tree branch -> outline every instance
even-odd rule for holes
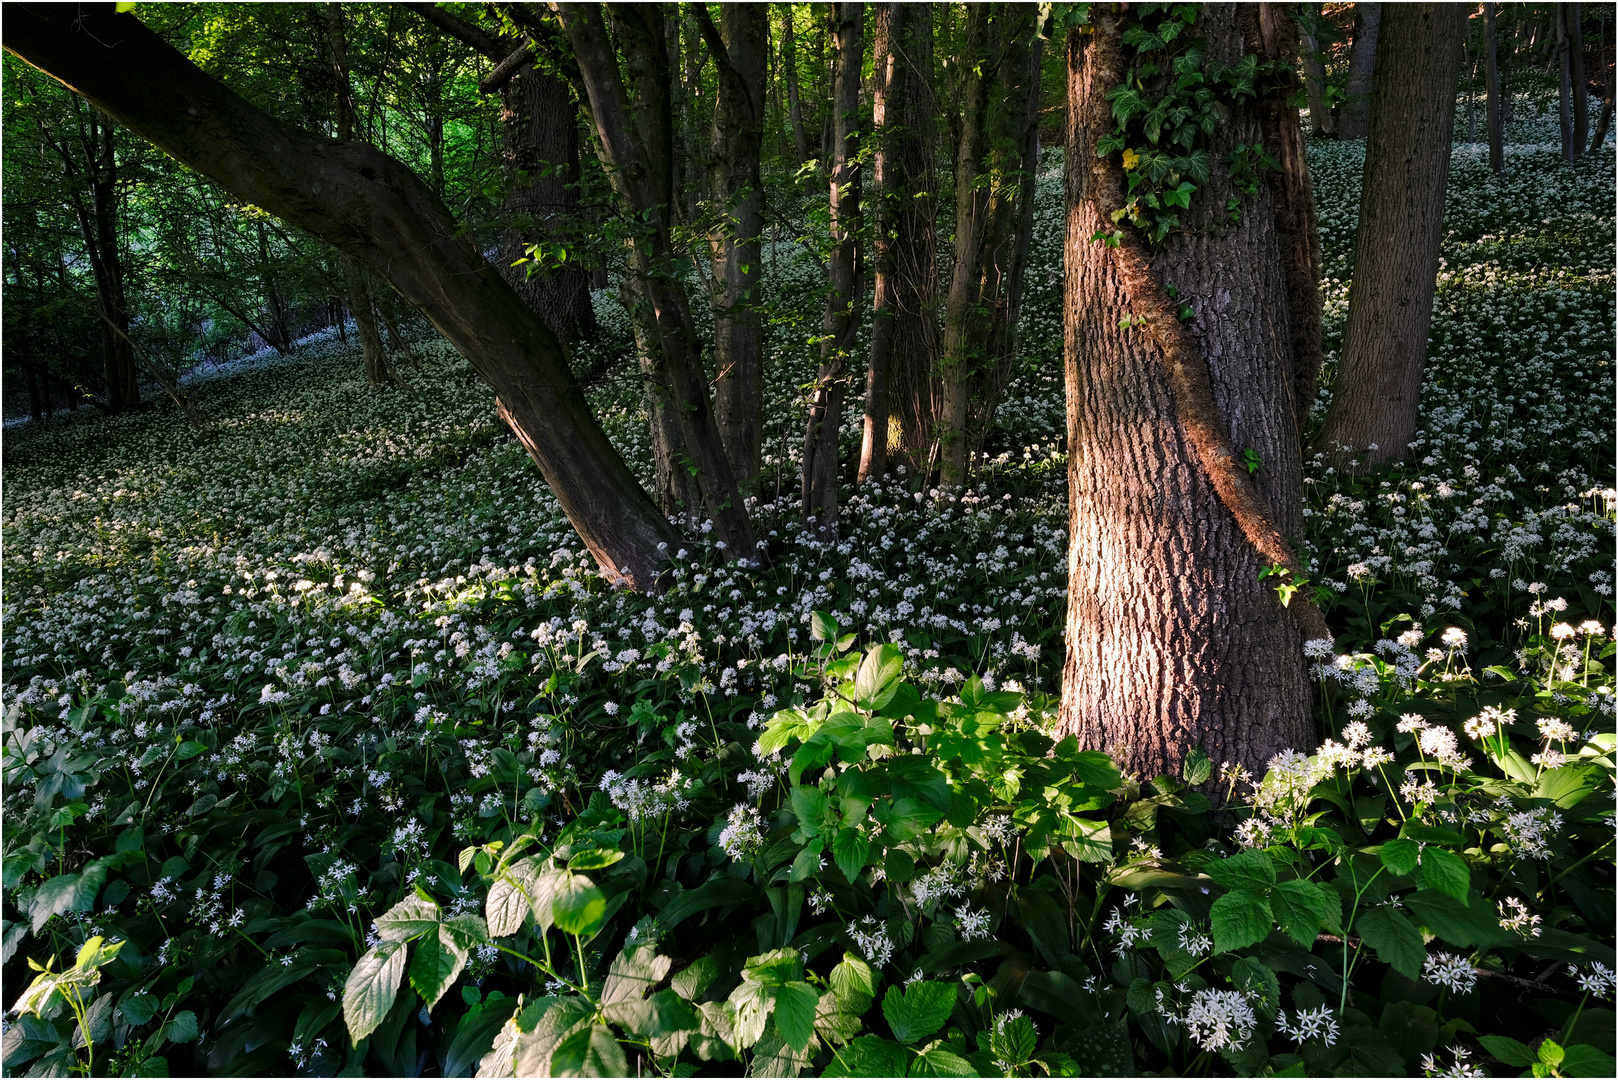
[[[506,58],[510,50],[509,40],[490,33],[464,20],[433,3],[407,2],[399,5],[414,11],[433,26],[464,43],[490,59],[499,62]]]

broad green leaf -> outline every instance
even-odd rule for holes
[[[1416,842],[1405,838],[1396,838],[1383,844],[1379,853],[1382,863],[1390,873],[1400,876],[1407,876],[1414,872],[1419,862],[1420,848]]]
[[[1352,929],[1358,932],[1363,940],[1374,948],[1379,958],[1410,979],[1419,978],[1426,955],[1421,935],[1406,917],[1389,905],[1378,905],[1360,915]]]
[[[598,849],[580,852],[569,858],[567,865],[568,870],[592,870],[601,869],[615,864],[624,858],[624,852],[616,849]]]
[[[1303,948],[1310,949],[1323,927],[1335,927],[1340,915],[1341,902],[1337,894],[1314,882],[1295,879],[1279,883],[1270,893],[1269,900],[1278,925]]]
[[[1187,754],[1182,766],[1181,774],[1184,781],[1188,786],[1194,787],[1205,782],[1211,777],[1212,763],[1208,754],[1198,747],[1193,747]]]
[[[1275,862],[1268,853],[1260,850],[1247,850],[1233,856],[1210,863],[1202,869],[1215,881],[1229,891],[1245,889],[1261,894],[1276,882]]]
[[[1458,855],[1445,849],[1429,846],[1422,851],[1419,869],[1419,880],[1424,886],[1446,893],[1466,905],[1471,882],[1470,870],[1464,860]]]
[[[404,898],[375,920],[374,928],[383,941],[406,941],[436,929],[439,923],[441,912],[435,903],[413,894]]]
[[[903,655],[898,648],[890,644],[885,644],[868,651],[856,677],[855,686],[855,700],[860,708],[871,711],[880,710],[894,697],[903,668]]]
[[[793,811],[797,818],[800,830],[808,837],[818,836],[825,823],[828,807],[828,796],[818,788],[795,785],[790,790],[790,800]]]
[[[159,1012],[160,1005],[158,997],[149,993],[140,993],[121,1002],[120,1009],[126,1021],[133,1027],[138,1027],[150,1022]]]
[[[1276,975],[1267,965],[1252,957],[1245,956],[1238,958],[1232,969],[1230,978],[1235,987],[1248,993],[1250,1001],[1259,1012],[1267,1017],[1275,1017],[1280,1007],[1280,985]]]
[[[439,927],[435,933],[425,935],[418,940],[409,965],[409,983],[424,1001],[429,1012],[458,977],[469,954],[446,929]]]
[[[1560,1064],[1565,1056],[1565,1052],[1562,1047],[1551,1039],[1548,1038],[1542,1041],[1538,1049],[1538,1061],[1553,1068]]]
[[[161,1031],[164,1038],[168,1041],[176,1043],[185,1043],[195,1040],[199,1034],[199,1024],[195,1013],[189,1010],[184,1010],[177,1013],[163,1025]]]
[[[1530,1067],[1538,1060],[1533,1050],[1528,1046],[1514,1039],[1505,1036],[1481,1035],[1478,1040],[1487,1051],[1498,1060],[1507,1065],[1522,1068]]]
[[[1475,947],[1517,942],[1516,935],[1501,928],[1493,909],[1482,902],[1469,906],[1450,895],[1431,889],[1422,889],[1402,897],[1414,917],[1435,935],[1457,946]]]
[[[832,851],[836,864],[850,883],[857,882],[859,873],[867,863],[871,845],[859,827],[849,827],[838,830],[833,840]]]
[[[36,935],[52,915],[91,910],[94,905],[96,896],[107,877],[107,868],[93,861],[78,873],[64,874],[49,879],[38,887],[29,905],[31,928]]]
[[[594,935],[600,928],[605,919],[607,902],[604,894],[586,876],[569,874],[559,883],[552,898],[552,913],[556,927],[565,933],[574,934],[584,938]]]
[[[512,1050],[512,1074],[516,1076],[540,1076],[551,1070],[553,1053],[562,1041],[582,1028],[588,1027],[593,1022],[594,1010],[586,999],[574,996],[563,998],[542,998],[531,1003],[519,1016],[520,1033]]]
[[[777,1028],[787,1045],[798,1051],[805,1049],[813,1035],[815,1018],[820,996],[816,990],[806,982],[794,981],[775,988],[773,1018]]]
[[[911,1066],[909,1076],[944,1077],[970,1077],[978,1075],[968,1060],[939,1044],[919,1052],[916,1059]]]
[[[845,952],[841,962],[833,968],[829,976],[829,983],[835,993],[853,1012],[862,1014],[876,995],[876,975],[870,965],[862,958],[852,953]]]
[[[811,613],[811,640],[818,641],[830,641],[837,639],[838,629],[837,621],[828,613],[816,611]]]
[[[352,1040],[356,1043],[370,1035],[382,1022],[392,1005],[405,970],[406,950],[402,941],[384,941],[367,951],[348,974],[343,993],[343,1014]]]
[[[1261,894],[1245,890],[1228,893],[1214,901],[1210,911],[1210,919],[1216,952],[1228,952],[1247,947],[1263,940],[1276,925],[1270,905]]]
[[[600,1024],[593,1024],[575,1032],[563,1040],[554,1050],[550,1064],[550,1075],[557,1077],[623,1077],[628,1075],[627,1060],[610,1027]]]
[[[1569,1045],[1564,1048],[1560,1069],[1563,1075],[1573,1077],[1609,1078],[1618,1075],[1618,1061],[1611,1055],[1593,1046],[1585,1044]]]
[[[956,990],[952,984],[930,981],[915,982],[907,987],[890,987],[882,999],[882,1010],[896,1039],[903,1044],[914,1044],[933,1035],[945,1025],[956,1001]]]
[[[873,1035],[865,1035],[855,1038],[837,1052],[837,1056],[829,1064],[823,1075],[830,1077],[902,1077],[906,1074],[907,1056],[903,1047],[887,1039]]]

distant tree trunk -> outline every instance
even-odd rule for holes
[[[1610,11],[1608,17],[1602,20],[1599,37],[1602,90],[1604,103],[1598,123],[1589,145],[1589,152],[1593,152],[1603,145],[1614,116],[1615,95],[1614,76],[1609,55],[1607,36],[1613,22]]]
[[[897,120],[904,110],[908,80],[903,54],[906,5],[894,1],[876,8],[872,51],[873,63],[872,185],[870,189],[874,229],[873,305],[861,450],[855,484],[863,486],[871,477],[882,477],[887,471],[889,362],[892,350],[894,305],[894,247],[900,195],[891,145],[902,131]]]
[[[840,465],[838,445],[842,419],[845,375],[858,332],[863,295],[865,270],[860,246],[862,179],[860,162],[861,124],[859,101],[863,55],[863,3],[840,0],[830,8],[836,55],[831,109],[835,127],[829,173],[832,250],[828,266],[830,289],[826,305],[820,364],[809,413],[804,445],[802,509],[805,519],[822,537],[832,534],[838,518]]]
[[[1503,116],[1501,104],[1496,17],[1496,4],[1492,0],[1483,4],[1485,23],[1486,105],[1490,168],[1496,174],[1503,172],[1504,165],[1503,146]]]
[[[672,234],[675,195],[670,171],[674,118],[670,97],[671,71],[662,14],[656,6],[567,3],[557,7],[585,85],[602,163],[617,190],[625,215],[643,226],[633,241],[633,265],[647,326],[655,329],[657,383],[668,387],[681,430],[684,467],[694,469],[705,509],[728,559],[756,559],[760,553],[740,490],[716,423],[685,288],[674,270],[683,259],[675,250]],[[612,17],[616,50],[607,35],[603,14]],[[619,69],[617,55],[624,56],[624,70]]]
[[[885,415],[879,425],[881,439],[891,445],[896,435],[898,451],[911,470],[927,474],[936,444],[941,393],[936,369],[941,345],[937,312],[936,218],[938,181],[935,152],[938,121],[933,79],[935,6],[923,3],[893,4],[889,41],[896,46],[884,110],[889,129],[878,143],[876,162],[884,172],[876,205],[878,274],[883,278],[876,301],[887,313],[874,319],[871,338],[872,364],[884,361],[887,369]],[[880,475],[880,469],[866,468],[866,475]]]
[[[1568,4],[1556,4],[1554,13],[1556,34],[1556,64],[1559,82],[1558,113],[1561,142],[1561,152],[1564,164],[1571,165],[1576,161],[1582,145],[1574,145],[1573,90],[1571,83],[1571,55],[1573,51],[1568,22]]]
[[[395,286],[473,365],[497,394],[497,411],[529,451],[579,535],[609,577],[630,588],[651,589],[680,538],[642,489],[596,421],[566,365],[553,334],[472,246],[447,208],[402,164],[365,143],[339,144],[274,120],[207,75],[130,14],[119,14],[109,5],[12,4],[0,28],[6,49],[75,90],[122,125],[223,186],[234,195],[348,252]]]
[[[1573,119],[1572,148],[1575,161],[1581,156],[1589,141],[1588,106],[1588,86],[1586,73],[1584,36],[1582,26],[1582,3],[1561,4],[1563,16],[1566,21],[1570,48],[1570,73]]]
[[[1293,403],[1300,439],[1305,431],[1316,395],[1321,362],[1322,300],[1320,292],[1321,258],[1317,212],[1298,111],[1277,93],[1259,103],[1265,146],[1273,148],[1281,168],[1265,174],[1273,201],[1276,232],[1283,253],[1293,364]],[[1286,15],[1282,5],[1262,3],[1257,6],[1259,37],[1263,58],[1292,68],[1299,47],[1297,22]]]
[[[273,332],[265,338],[281,355],[290,355],[294,348],[293,336],[290,328],[288,307],[279,287],[273,267],[266,230],[262,221],[255,223],[258,246],[260,281],[269,318],[267,323]]]
[[[956,155],[956,228],[954,262],[945,316],[942,367],[943,402],[939,437],[940,481],[955,488],[966,484],[971,465],[974,419],[987,414],[1009,355],[1012,329],[1008,324],[1008,308],[1016,269],[1016,229],[1022,218],[1021,197],[1030,118],[1029,97],[1037,94],[1038,60],[1035,33],[1037,9],[1029,5],[970,4],[968,8],[964,55],[970,65],[962,91],[961,136]]]
[[[1308,7],[1307,24],[1302,31],[1302,62],[1312,127],[1315,132],[1329,137],[1335,133],[1335,124],[1332,110],[1325,105],[1326,73],[1319,43],[1314,33],[1322,14],[1319,3],[1310,3]]]
[[[1332,402],[1316,444],[1346,461],[1353,456],[1363,468],[1406,457],[1416,429],[1422,375],[1436,285],[1465,9],[1459,5],[1410,3],[1387,7],[1378,58],[1347,320]]]
[[[722,31],[714,26],[705,5],[693,6],[719,75],[708,169],[716,203],[722,212],[709,236],[713,266],[713,293],[710,299],[715,321],[716,417],[724,447],[744,492],[750,492],[760,470],[763,426],[762,320],[759,305],[762,274],[763,189],[760,162],[765,116],[767,8],[756,4],[728,3],[721,6]]]
[[[1258,574],[1272,562],[1297,564],[1280,535],[1302,531],[1302,468],[1293,410],[1293,370],[1288,334],[1266,329],[1287,319],[1285,249],[1274,228],[1267,189],[1244,199],[1240,222],[1229,224],[1223,207],[1235,190],[1221,165],[1194,198],[1184,224],[1151,255],[1131,225],[1117,248],[1091,240],[1123,205],[1123,176],[1116,154],[1098,159],[1093,148],[1116,125],[1105,92],[1126,82],[1118,13],[1096,4],[1093,33],[1069,32],[1064,309],[1069,460],[1070,570],[1060,727],[1087,747],[1111,751],[1138,775],[1175,774],[1193,747],[1261,776],[1270,757],[1286,749],[1308,753],[1316,738],[1303,641],[1329,634],[1318,611],[1297,595],[1286,609]],[[1256,4],[1206,6],[1197,23],[1211,59],[1234,63],[1244,52]],[[1238,104],[1213,136],[1211,160],[1222,163],[1237,141],[1254,144],[1263,137],[1260,119],[1252,105]],[[1181,324],[1162,283],[1172,280],[1197,310],[1190,324]],[[1235,464],[1231,447],[1253,447],[1264,463],[1256,478]],[[1150,317],[1130,330],[1118,325],[1126,312]]]
[[[798,164],[808,161],[809,155],[800,101],[800,91],[797,68],[793,4],[783,4],[784,24],[782,43],[783,68],[787,87],[788,109]]]
[[[1341,117],[1338,123],[1338,137],[1345,141],[1362,139],[1367,136],[1368,120],[1378,48],[1379,29],[1383,14],[1383,5],[1379,3],[1355,3],[1356,21],[1344,104]]]

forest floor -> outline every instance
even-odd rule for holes
[[[329,339],[194,385],[208,430],[197,436],[167,407],[126,417],[78,415],[7,427],[4,448],[4,689],[8,738],[62,746],[67,764],[96,759],[95,778],[121,773],[154,813],[144,834],[175,846],[158,880],[107,888],[97,915],[64,900],[55,913],[139,937],[138,920],[165,909],[196,960],[228,947],[246,892],[279,896],[274,875],[246,878],[247,845],[231,814],[291,799],[289,835],[315,862],[287,910],[334,911],[405,886],[379,877],[357,887],[342,853],[358,827],[386,836],[414,881],[503,821],[550,821],[584,806],[649,736],[682,762],[721,725],[759,727],[780,708],[810,703],[820,692],[798,673],[818,610],[867,642],[895,643],[916,686],[943,698],[977,675],[984,689],[1024,692],[1036,726],[1059,690],[1067,574],[1061,347],[1060,154],[1050,154],[1041,179],[1019,372],[971,489],[940,493],[901,473],[846,500],[838,541],[818,544],[799,525],[795,479],[824,278],[788,245],[767,268],[770,355],[764,488],[753,515],[772,552],[766,571],[725,567],[705,534],[678,555],[675,587],[655,598],[605,588],[527,456],[495,418],[488,389],[444,343],[422,342],[420,368],[401,368],[414,392],[367,388],[357,351]],[[1541,128],[1522,124],[1498,178],[1480,145],[1456,146],[1418,442],[1409,465],[1359,478],[1307,462],[1305,553],[1342,653],[1443,678],[1496,669],[1511,677],[1572,660],[1541,648],[1551,623],[1583,624],[1581,678],[1544,693],[1597,730],[1611,731],[1614,520],[1614,186],[1611,148],[1568,170]],[[1314,416],[1324,412],[1346,307],[1363,146],[1320,143],[1310,148],[1324,244],[1327,370]],[[629,463],[646,477],[651,459],[634,365],[618,362],[590,396]],[[424,729],[456,734],[458,789],[380,762]],[[59,828],[118,832],[132,809],[107,786],[66,774],[48,782],[83,796]],[[632,341],[623,311],[598,293],[599,351],[624,357]],[[52,802],[38,779],[6,786],[7,831]],[[1320,719],[1331,732],[1370,708],[1348,691],[1324,694]],[[521,765],[517,784],[482,784],[502,741]],[[207,755],[180,783],[164,770],[178,743]],[[28,872],[7,840],[7,901]],[[163,882],[178,879],[198,898],[164,909]],[[843,430],[845,459],[858,450],[858,399]],[[7,960],[27,938],[26,923],[6,923]],[[253,947],[281,949],[268,922]],[[296,970],[316,982],[329,959]]]

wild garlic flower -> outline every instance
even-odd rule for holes
[[[1233,990],[1204,989],[1197,992],[1182,1019],[1188,1035],[1201,1049],[1215,1052],[1225,1049],[1239,1049],[1252,1034],[1257,1024],[1257,1018],[1246,994]]]
[[[1449,1049],[1452,1056],[1452,1064],[1448,1067],[1441,1065],[1435,1054],[1423,1054],[1422,1059],[1423,1076],[1433,1078],[1462,1078],[1483,1077],[1487,1075],[1481,1067],[1469,1064],[1468,1060],[1470,1053],[1464,1047],[1453,1046]]]
[[[1515,933],[1524,938],[1538,938],[1541,932],[1541,916],[1531,913],[1522,901],[1514,897],[1510,897],[1496,904],[1499,914],[1499,924],[1501,928]]]
[[[851,941],[869,963],[879,970],[887,964],[891,958],[895,947],[887,932],[886,927],[872,916],[867,915],[855,922],[847,924],[846,931]]]
[[[1600,963],[1592,962],[1583,971],[1576,965],[1568,965],[1568,973],[1576,979],[1581,990],[1599,998],[1612,999],[1615,985],[1614,969]]]
[[[955,910],[955,924],[963,940],[970,941],[990,938],[991,934],[989,927],[991,917],[987,909],[974,909],[964,904]]]
[[[1422,977],[1425,981],[1447,989],[1456,994],[1469,993],[1476,988],[1477,972],[1471,962],[1463,957],[1436,950],[1424,960]]]
[[[1320,1038],[1326,1047],[1334,1046],[1339,1034],[1339,1025],[1330,1008],[1324,1005],[1312,1010],[1297,1009],[1294,1019],[1289,1020],[1286,1010],[1280,1010],[1277,1019],[1278,1029],[1300,1046],[1311,1039]]]
[[[731,811],[726,825],[719,837],[719,844],[730,858],[739,859],[758,851],[762,846],[764,838],[762,816],[756,808],[743,804],[737,804]]]

